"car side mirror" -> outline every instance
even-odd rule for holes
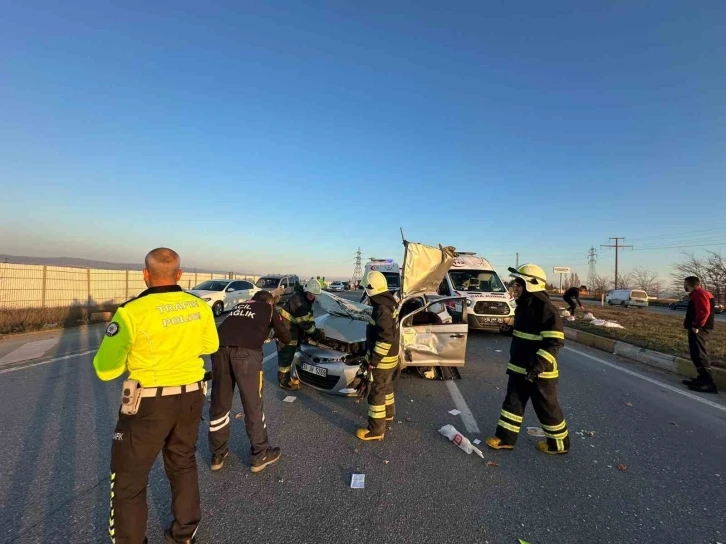
[[[226,289],[226,292],[234,292],[236,288],[230,287]]]

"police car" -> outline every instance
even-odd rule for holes
[[[475,253],[459,252],[451,268],[439,287],[438,295],[447,296],[464,295],[466,299],[468,323],[471,329],[486,330],[498,330],[501,324],[512,324],[516,306],[514,298],[510,295],[502,280],[489,262]],[[450,302],[450,308],[456,314],[461,314],[461,305],[454,305]]]

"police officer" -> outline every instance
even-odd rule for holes
[[[314,340],[321,340],[325,337],[324,330],[316,328],[313,315],[313,304],[317,296],[321,294],[322,290],[318,281],[310,278],[302,290],[296,290],[283,306],[280,313],[291,334],[290,342],[278,351],[278,381],[281,388],[289,390],[299,390],[299,380],[292,377],[292,368],[294,356],[300,345],[308,337]]]
[[[563,326],[559,313],[545,292],[546,284],[546,274],[538,265],[526,264],[516,269],[508,269],[516,279],[514,288],[517,302],[514,319],[514,329],[508,326],[501,327],[504,334],[513,336],[510,348],[510,361],[507,368],[509,379],[507,389],[495,435],[486,439],[486,444],[493,449],[513,449],[521,426],[526,405],[530,398],[547,440],[536,443],[538,451],[550,454],[568,454],[570,444],[567,426],[557,398],[557,381],[559,374],[556,356],[564,340]]]
[[[211,354],[218,349],[218,337],[211,309],[204,301],[183,291],[177,283],[182,275],[179,255],[169,248],[157,248],[146,256],[143,276],[148,289],[135,298],[120,306],[106,330],[105,336],[93,362],[98,377],[105,381],[115,380],[128,370],[129,375],[122,388],[122,404],[113,438],[110,481],[111,488],[110,535],[113,542],[120,544],[146,542],[147,509],[146,494],[149,472],[159,452],[163,452],[164,465],[171,485],[173,522],[165,536],[167,543],[191,543],[201,518],[200,500],[195,452],[199,426],[205,401],[203,354]]]
[[[371,320],[366,330],[366,340],[368,369],[371,379],[369,384],[368,403],[368,427],[357,430],[356,435],[360,440],[383,440],[386,428],[386,421],[393,421],[395,414],[395,404],[393,386],[393,379],[398,365],[399,343],[399,335],[397,303],[394,296],[389,292],[386,277],[380,271],[370,271],[364,278],[362,283],[373,307]]]
[[[280,448],[270,448],[263,411],[263,346],[272,328],[277,340],[284,344],[290,342],[290,332],[285,326],[279,314],[275,311],[273,295],[266,291],[259,291],[249,301],[238,304],[218,328],[220,348],[212,357],[213,375],[210,414],[209,441],[212,454],[211,471],[221,470],[228,453],[230,413],[235,385],[238,386],[243,407],[246,430],[251,446],[251,471],[257,473],[280,459]]]

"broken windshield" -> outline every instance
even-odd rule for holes
[[[484,292],[505,293],[506,289],[494,271],[491,272],[478,270],[465,270],[457,269],[448,271],[455,289],[459,291],[476,292]]]

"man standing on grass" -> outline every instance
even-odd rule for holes
[[[688,332],[689,349],[691,358],[698,373],[697,378],[682,381],[690,390],[707,393],[718,393],[711,371],[710,359],[707,350],[708,337],[714,327],[715,305],[715,300],[712,294],[701,287],[700,278],[693,276],[684,279],[684,288],[690,298],[684,323],[684,327]]]
[[[574,318],[577,305],[582,309],[585,309],[579,298],[580,292],[585,290],[584,286],[576,287],[578,286],[573,286],[566,291],[563,296],[564,302],[568,304],[569,308],[570,316]]]

